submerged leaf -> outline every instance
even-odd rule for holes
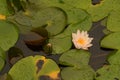
[[[5,21],[0,21],[0,47],[5,51],[7,51],[10,47],[14,46],[14,45],[16,42],[18,38],[18,32],[16,26],[12,24]]]

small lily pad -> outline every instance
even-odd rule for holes
[[[14,24],[6,22],[7,21],[0,21],[0,47],[5,51],[7,51],[10,47],[14,46],[14,45],[16,42],[18,38],[18,32],[16,26]]]
[[[101,46],[105,48],[116,49],[120,49],[120,32],[115,32],[117,33],[112,33],[105,37],[103,39],[101,42]]]
[[[54,37],[49,39],[49,44],[50,42],[53,52],[52,50],[52,54],[60,54],[70,49],[72,45],[71,36],[67,35],[66,36],[63,32],[62,34],[55,36]]]
[[[120,65],[106,65],[108,66],[103,66],[100,70],[99,68],[97,72],[98,76],[97,75],[96,80],[119,80],[120,78],[120,71],[119,73],[120,69]]]
[[[64,53],[63,54],[60,58],[60,60],[59,58],[60,64],[68,66],[79,66],[88,65],[89,60],[90,56],[90,53],[88,51],[80,50],[73,49],[73,50],[68,51]]]
[[[65,68],[61,71],[61,75],[63,80],[93,80],[95,75],[95,73],[92,68],[88,66],[84,66],[84,67],[77,68],[73,67],[69,67]]]

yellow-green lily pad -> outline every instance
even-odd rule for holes
[[[60,70],[56,63],[52,60],[51,59],[47,59],[43,56],[35,55],[37,56],[32,57],[34,56],[31,56],[24,58],[19,61],[10,69],[9,74],[12,78],[14,80],[46,80],[46,78],[53,80],[59,80],[59,74]]]
[[[117,33],[112,33],[105,37],[103,39],[101,42],[101,46],[105,48],[116,49],[120,49],[120,32],[115,32]]]
[[[18,38],[18,31],[15,25],[11,23],[4,21],[0,21],[0,47],[5,51],[7,51],[10,47],[14,46],[14,45],[16,42]]]

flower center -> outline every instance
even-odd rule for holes
[[[6,16],[0,14],[0,20],[5,20],[6,18]]]
[[[77,43],[80,44],[84,45],[85,44],[85,40],[81,38],[77,40]]]

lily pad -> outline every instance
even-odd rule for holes
[[[5,64],[6,55],[4,51],[0,48],[0,71],[1,71]]]
[[[92,16],[92,20],[95,22],[96,22],[106,17],[107,15],[108,17],[108,15],[112,9],[112,5],[114,0],[102,0],[99,4],[93,5],[91,4],[87,10],[88,13]]]
[[[32,80],[39,80],[39,79],[41,80],[42,77],[47,78],[45,77],[49,77],[49,79],[57,79],[59,80],[59,76],[58,75],[60,71],[60,70],[54,61],[50,59],[45,59],[45,57],[43,56],[38,56],[38,55],[34,57],[32,56],[31,56],[24,58],[19,61],[13,66],[9,72],[9,73],[13,80],[29,80],[27,79]]]
[[[64,10],[66,12],[68,19],[68,24],[72,24],[76,23],[81,22],[88,16],[91,16],[89,15],[88,14],[88,13],[81,9],[75,8],[67,8],[70,6],[66,5],[61,5],[60,8]]]
[[[0,47],[0,57],[5,60],[6,58],[6,56],[5,51],[3,51]]]
[[[70,6],[72,6],[76,8],[86,9],[90,6],[91,2],[91,0],[60,0],[63,2],[61,3],[68,4]]]
[[[119,62],[120,56],[120,51],[118,49],[118,51],[111,54],[108,58],[109,63],[111,64],[120,65],[120,60]]]
[[[63,54],[60,58],[60,60],[59,58],[60,64],[68,66],[81,66],[88,65],[89,60],[90,56],[90,53],[88,51],[80,50],[73,49],[73,50],[68,51],[64,53]]]
[[[64,32],[66,34],[71,36],[73,32],[77,32],[75,31],[80,30],[89,31],[91,29],[92,23],[91,16],[89,15],[87,16],[81,21],[74,24],[69,25]]]
[[[31,20],[33,28],[34,27],[41,27],[45,25],[46,25],[45,28],[49,33],[51,35],[55,35],[61,32],[62,30],[63,32],[63,30],[66,26],[66,22],[67,24],[66,19],[67,19],[65,14],[61,9],[53,7],[54,8],[46,8],[41,10],[37,13],[36,14],[33,19],[34,20]]]
[[[5,62],[5,60],[4,59],[0,57],[0,72],[4,66]]]
[[[116,49],[120,49],[120,32],[115,32],[117,33],[112,33],[110,34],[104,38],[103,39],[101,42],[101,46],[105,48]]]
[[[60,54],[68,50],[72,47],[71,36],[65,35],[63,32],[62,34],[55,36],[54,37],[49,39],[49,44],[50,42],[53,52],[52,50],[52,54]]]
[[[116,32],[120,31],[120,15],[119,17],[120,13],[120,9],[119,11],[112,11],[109,16],[107,22],[107,29],[113,32]]]
[[[62,80],[93,80],[95,75],[95,73],[92,68],[88,66],[84,66],[84,67],[77,68],[73,67],[69,67],[65,68],[61,71]]]
[[[10,47],[14,46],[14,45],[16,42],[18,38],[18,32],[16,26],[12,24],[5,21],[0,21],[0,47],[5,51],[7,51]]]
[[[6,16],[9,15],[9,11],[8,10],[6,0],[0,0],[0,9],[1,7],[0,11],[0,15],[1,15],[5,16],[6,14]]]
[[[120,69],[120,65],[107,65],[109,66],[105,66],[97,71],[98,77],[97,75],[96,80],[119,80],[120,78],[120,71],[119,73]]]

